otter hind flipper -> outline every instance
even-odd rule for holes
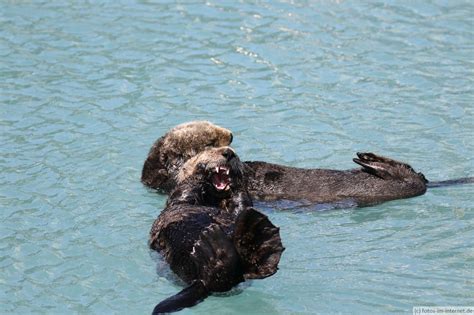
[[[236,221],[236,225],[234,235],[234,243],[241,258],[244,266],[244,279],[261,279],[273,275],[278,269],[278,265],[281,255],[284,250],[279,233],[279,228],[274,226],[270,221],[267,216],[252,208],[245,208],[239,215]]]
[[[178,311],[184,308],[194,306],[203,300],[212,292],[228,291],[235,285],[243,281],[242,271],[240,263],[240,259],[233,243],[218,224],[212,223],[201,232],[199,239],[195,242],[189,258],[194,263],[196,272],[196,277],[190,285],[177,294],[159,303],[154,309],[153,314],[167,313]]]
[[[199,277],[203,282],[209,291],[218,292],[228,291],[235,285],[244,281],[242,273],[239,255],[232,241],[221,228],[218,224],[213,223],[206,228],[201,234],[199,239],[193,247],[191,257],[198,271]]]
[[[358,158],[354,158],[353,161],[363,167],[363,170],[369,173],[382,179],[397,179],[401,180],[415,176],[416,177],[420,177],[423,181],[427,182],[423,174],[421,173],[416,173],[410,165],[394,160],[371,153],[362,153],[358,152],[357,154]]]
[[[198,280],[194,280],[192,284],[181,291],[175,295],[168,298],[156,305],[154,309],[152,314],[155,315],[165,313],[169,313],[178,311],[184,308],[193,306],[197,304],[207,297],[209,293],[202,281]]]

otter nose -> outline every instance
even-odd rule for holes
[[[233,139],[233,135],[234,134],[230,133],[230,137],[229,144],[232,143]]]
[[[235,154],[233,150],[229,148],[226,148],[222,153],[223,156],[228,160],[230,160],[235,157]]]

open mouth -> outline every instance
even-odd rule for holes
[[[229,175],[230,171],[229,167],[223,166],[218,166],[213,170],[212,181],[212,182],[217,191],[225,191],[229,189],[230,189],[230,184],[231,180]]]

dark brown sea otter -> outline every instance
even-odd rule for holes
[[[428,182],[422,173],[417,173],[407,164],[370,153],[358,153],[354,161],[363,168],[347,170],[313,169],[296,168],[259,161],[255,162],[251,161],[244,162],[244,177],[247,182],[249,194],[257,200],[278,200],[283,199],[315,203],[335,203],[349,201],[347,205],[365,206],[391,200],[411,197],[421,195],[430,187],[435,187],[454,184],[474,183],[473,177],[437,182]],[[147,186],[169,193],[174,184],[184,162],[197,153],[211,146],[217,147],[221,144],[214,139],[220,139],[228,145],[232,141],[231,131],[207,122],[191,122],[177,127],[158,140],[152,148],[143,168],[142,181]],[[154,156],[161,156],[166,163],[154,163],[150,162]],[[180,143],[179,147],[171,149],[169,143]]]
[[[266,216],[251,207],[252,202],[243,184],[243,165],[230,147],[208,149],[198,154],[186,163],[185,173],[168,199],[166,206],[152,226],[149,243],[151,248],[161,252],[173,271],[189,285],[179,293],[161,302],[155,307],[153,314],[172,312],[195,305],[213,292],[223,292],[248,279],[261,279],[273,275],[276,271],[283,249],[278,228],[274,226]]]
[[[349,170],[307,169],[297,168],[262,162],[245,162],[245,170],[249,191],[253,197],[259,200],[277,200],[282,199],[297,200],[312,204],[331,203],[337,203],[341,202],[345,205],[365,206],[396,199],[407,198],[424,194],[427,188],[425,176],[421,173],[416,173],[409,165],[370,153],[357,153],[358,158],[353,160],[363,168]]]

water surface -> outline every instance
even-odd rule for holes
[[[406,3],[376,0],[365,4],[341,1],[273,1],[254,4],[216,1],[179,3],[142,1],[65,3],[3,1],[0,7],[0,314],[149,314],[156,303],[181,289],[175,282],[157,272],[157,263],[147,246],[148,230],[167,199],[143,187],[139,181],[142,164],[153,141],[178,123],[204,118],[234,131],[234,146],[243,160],[261,160],[295,166],[345,169],[355,167],[351,161],[356,151],[372,151],[408,162],[429,179],[438,180],[474,175],[474,24],[474,7],[471,1],[441,1]],[[213,296],[183,314],[327,314],[410,313],[414,305],[474,305],[474,186],[431,189],[423,196],[360,209],[346,208],[329,211],[310,211],[291,206],[286,212],[264,203],[260,208],[280,227],[285,247],[278,273],[264,280],[254,281],[239,293],[227,297]]]

